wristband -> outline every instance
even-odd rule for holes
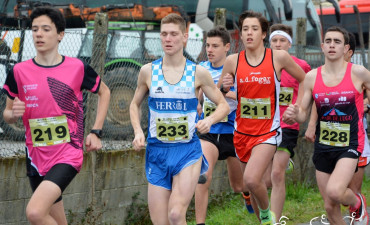
[[[223,84],[221,84],[220,89],[221,92],[225,94],[226,94],[230,91],[225,91],[223,88]]]
[[[93,129],[89,132],[94,134],[100,139],[101,139],[103,135],[103,131],[100,129]]]

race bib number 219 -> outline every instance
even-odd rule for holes
[[[34,147],[43,146],[49,146],[63,143],[70,142],[70,137],[66,115],[61,115],[63,116],[34,119],[29,119],[29,122],[33,144]]]

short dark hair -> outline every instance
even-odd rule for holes
[[[267,20],[261,13],[250,10],[248,10],[244,12],[239,16],[239,29],[241,33],[242,31],[242,29],[243,23],[246,18],[256,18],[258,19],[263,33],[267,33],[265,34],[267,35],[269,24]]]
[[[62,13],[57,9],[53,8],[49,6],[40,6],[42,7],[38,7],[33,10],[30,16],[31,21],[31,25],[34,19],[44,15],[50,18],[53,23],[55,24],[57,31],[57,33],[63,32],[65,30],[66,26],[66,22],[64,17]]]
[[[293,37],[293,30],[291,26],[283,24],[273,24],[272,26],[271,24],[270,30],[270,34],[275,31],[278,30],[279,30],[283,31],[287,33],[292,37]]]
[[[352,55],[353,55],[356,49],[356,40],[355,35],[351,32],[348,33],[349,37],[349,50],[352,50],[353,51]]]
[[[348,32],[344,28],[337,26],[332,26],[328,28],[325,33],[324,36],[325,38],[325,35],[329,32],[339,32],[343,34],[344,39],[344,43],[345,45],[349,44],[349,36]]]
[[[225,45],[231,42],[231,38],[229,33],[225,27],[221,26],[217,26],[207,32],[207,37],[219,37],[221,38],[224,45]]]

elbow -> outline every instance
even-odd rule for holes
[[[17,120],[10,116],[11,114],[11,112],[8,113],[7,110],[4,110],[3,115],[2,114],[4,121],[8,124],[12,124],[16,122]]]
[[[109,103],[111,97],[111,93],[109,88],[107,88],[106,95],[106,97]]]
[[[230,114],[230,109],[229,104],[225,101],[224,105],[221,106],[224,110],[226,114],[225,116],[228,116],[226,115]]]

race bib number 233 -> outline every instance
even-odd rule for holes
[[[156,118],[156,125],[157,139],[163,141],[173,141],[184,140],[189,139],[188,116],[183,116],[185,117],[167,118]]]

